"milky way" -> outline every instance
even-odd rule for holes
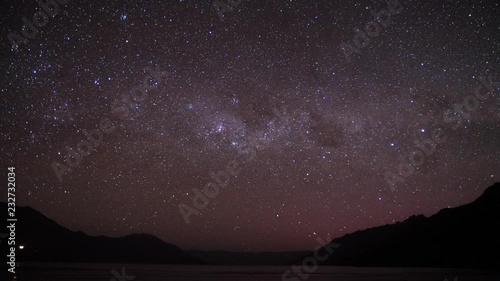
[[[371,1],[243,1],[220,17],[211,1],[126,1],[69,1],[33,36],[13,47],[8,36],[11,32],[22,36],[23,16],[30,20],[40,8],[34,0],[2,5],[1,79],[1,163],[6,175],[6,166],[16,166],[18,203],[33,207],[64,226],[91,234],[117,236],[146,231],[185,249],[264,250],[296,250],[316,247],[316,237],[337,237],[353,231],[403,220],[414,214],[432,215],[440,209],[470,202],[500,177],[500,80],[499,71],[500,29],[497,21],[500,10],[498,1],[403,1],[395,2]],[[194,189],[201,190],[230,163],[237,163],[239,171],[199,213],[191,215],[187,225],[178,206],[193,206]],[[88,137],[83,133],[98,129],[102,121],[110,130],[102,135],[102,142],[71,168],[65,160],[67,153]],[[403,176],[397,170],[423,140],[431,140],[437,128],[447,138],[412,166],[414,171]],[[380,11],[396,7],[387,22],[365,28]],[[131,98],[131,89],[146,88],[142,98]],[[58,179],[53,163],[69,168]],[[399,180],[388,179],[389,172]]]

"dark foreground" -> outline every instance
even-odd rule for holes
[[[410,268],[366,268],[344,267],[320,267],[310,273],[306,273],[302,268],[302,278],[292,272],[286,276],[282,274],[292,267],[230,267],[226,266],[154,265],[120,264],[88,264],[26,263],[17,268],[15,278],[11,273],[6,280],[27,281],[35,280],[80,281],[108,280],[113,281],[161,281],[165,280],[180,281],[196,280],[211,281],[219,280],[226,281],[244,281],[248,280],[257,281],[285,280],[294,281],[307,280],[316,281],[366,281],[370,280],[389,281],[434,281],[453,280],[462,281],[475,280],[488,281],[500,280],[500,273],[458,269]]]

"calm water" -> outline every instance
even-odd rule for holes
[[[46,263],[23,264],[16,269],[15,279],[11,274],[7,280],[26,281],[36,280],[53,281],[93,281],[97,280],[116,281],[161,281],[165,280],[182,281],[213,281],[217,280],[228,281],[244,281],[249,280],[258,281],[279,280],[302,281],[297,275],[289,275],[283,279],[283,273],[291,267],[238,267],[216,266],[188,266],[119,264],[68,264]],[[398,281],[410,280],[415,281],[442,281],[446,279],[464,281],[469,280],[500,281],[500,274],[470,270],[438,269],[366,268],[340,267],[321,267],[307,276],[302,275],[302,280],[335,281],[375,280]]]

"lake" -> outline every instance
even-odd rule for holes
[[[311,269],[311,274],[302,270],[300,276],[290,271],[291,275],[283,276],[284,272],[292,268],[288,266],[259,266],[249,267],[171,265],[106,264],[54,263],[24,263],[16,269],[16,277],[9,273],[8,280],[25,281],[37,280],[52,281],[93,281],[97,280],[108,281],[161,281],[165,280],[180,281],[213,281],[217,280],[228,281],[282,281],[286,280],[293,281],[309,280],[314,281],[420,281],[441,281],[445,280],[452,281],[465,281],[469,280],[494,281],[500,280],[500,274],[496,273],[472,270],[454,269],[412,268],[366,268],[344,267],[320,267],[315,270]]]

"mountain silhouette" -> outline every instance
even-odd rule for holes
[[[328,246],[335,244],[341,244],[328,258],[319,264],[330,265],[392,267],[437,267],[491,269],[498,270],[500,266],[500,183],[496,183],[490,187],[474,202],[454,208],[443,209],[436,214],[428,218],[422,215],[412,216],[403,222],[377,227],[355,232],[332,240]],[[327,246],[319,249],[320,257],[327,253]]]
[[[22,250],[18,249],[16,254],[18,262],[27,261],[62,262],[143,263],[177,264],[181,263],[186,264],[200,263],[199,261],[175,245],[169,244],[150,234],[134,234],[117,238],[101,236],[90,236],[80,231],[76,232],[63,227],[32,208],[16,206],[16,213],[16,246],[22,245],[26,247]],[[0,202],[1,210],[7,210],[7,203]],[[7,221],[6,212],[2,212],[1,221]],[[6,247],[7,243],[2,241],[0,248]]]
[[[500,267],[500,204],[500,182],[490,187],[474,202],[454,208],[444,209],[429,218],[422,215],[412,216],[403,222],[381,226],[359,231],[334,239],[327,245],[319,249],[319,256],[329,258],[317,261],[322,265],[358,266],[371,267],[434,267],[492,269],[497,271]],[[25,246],[24,250],[17,250],[17,261],[79,262],[189,264],[262,265],[287,265],[303,262],[305,258],[318,256],[315,252],[303,251],[273,253],[269,252],[255,253],[193,250],[185,251],[174,245],[169,244],[150,234],[134,234],[117,238],[101,236],[90,236],[80,231],[76,232],[63,227],[30,207],[22,207],[16,206],[16,244]],[[7,221],[6,212],[1,212],[0,219]],[[0,202],[0,207],[6,210],[8,205],[4,202]],[[5,248],[7,244],[2,240],[0,248]],[[327,253],[335,248],[333,253]]]

